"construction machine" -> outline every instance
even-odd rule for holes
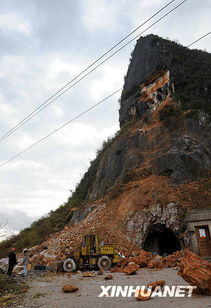
[[[120,257],[116,250],[115,250],[114,246],[106,246],[102,243],[97,235],[85,235],[80,246],[80,247],[71,254],[68,257],[63,263],[63,270],[66,272],[72,272],[78,269],[95,269],[97,268],[105,271],[109,270],[112,265],[117,263],[120,261]]]

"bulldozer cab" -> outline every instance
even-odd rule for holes
[[[89,255],[94,255],[99,253],[99,241],[98,236],[94,235],[87,235],[83,237],[83,239],[81,248],[81,252],[82,256]]]

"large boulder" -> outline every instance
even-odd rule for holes
[[[189,251],[186,251],[180,263],[180,269],[178,273],[181,277],[191,285],[193,286],[197,286],[196,292],[211,295],[211,263],[203,259],[194,253]]]
[[[139,269],[139,265],[135,264],[128,264],[123,270],[124,273],[128,275],[131,275],[136,274],[137,270]]]

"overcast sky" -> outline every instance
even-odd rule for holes
[[[168,0],[36,0],[0,0],[0,132],[1,136],[45,100],[104,52],[167,3]],[[118,129],[118,100],[120,93],[40,144],[13,161],[0,168],[0,222],[8,221],[8,227],[12,230],[19,230],[27,226],[34,220],[46,214],[65,202],[95,155],[96,151],[107,137],[113,135]],[[105,97],[123,85],[123,78],[127,70],[130,54],[136,44],[134,42],[85,79],[28,123],[0,144],[0,164],[58,127],[82,111]],[[211,10],[211,0],[188,0],[185,4],[147,32],[170,38],[186,45],[211,30],[210,14]],[[211,52],[211,35],[192,47]],[[171,8],[180,2],[175,0]]]

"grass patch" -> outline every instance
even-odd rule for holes
[[[18,303],[23,297],[27,291],[29,287],[28,286],[25,282],[19,282],[16,280],[10,277],[5,276],[7,275],[0,274],[0,307],[5,306],[5,307],[10,306],[10,307],[15,305],[13,304],[18,304]]]
[[[37,293],[33,295],[33,298],[38,298],[42,297],[47,293]]]

